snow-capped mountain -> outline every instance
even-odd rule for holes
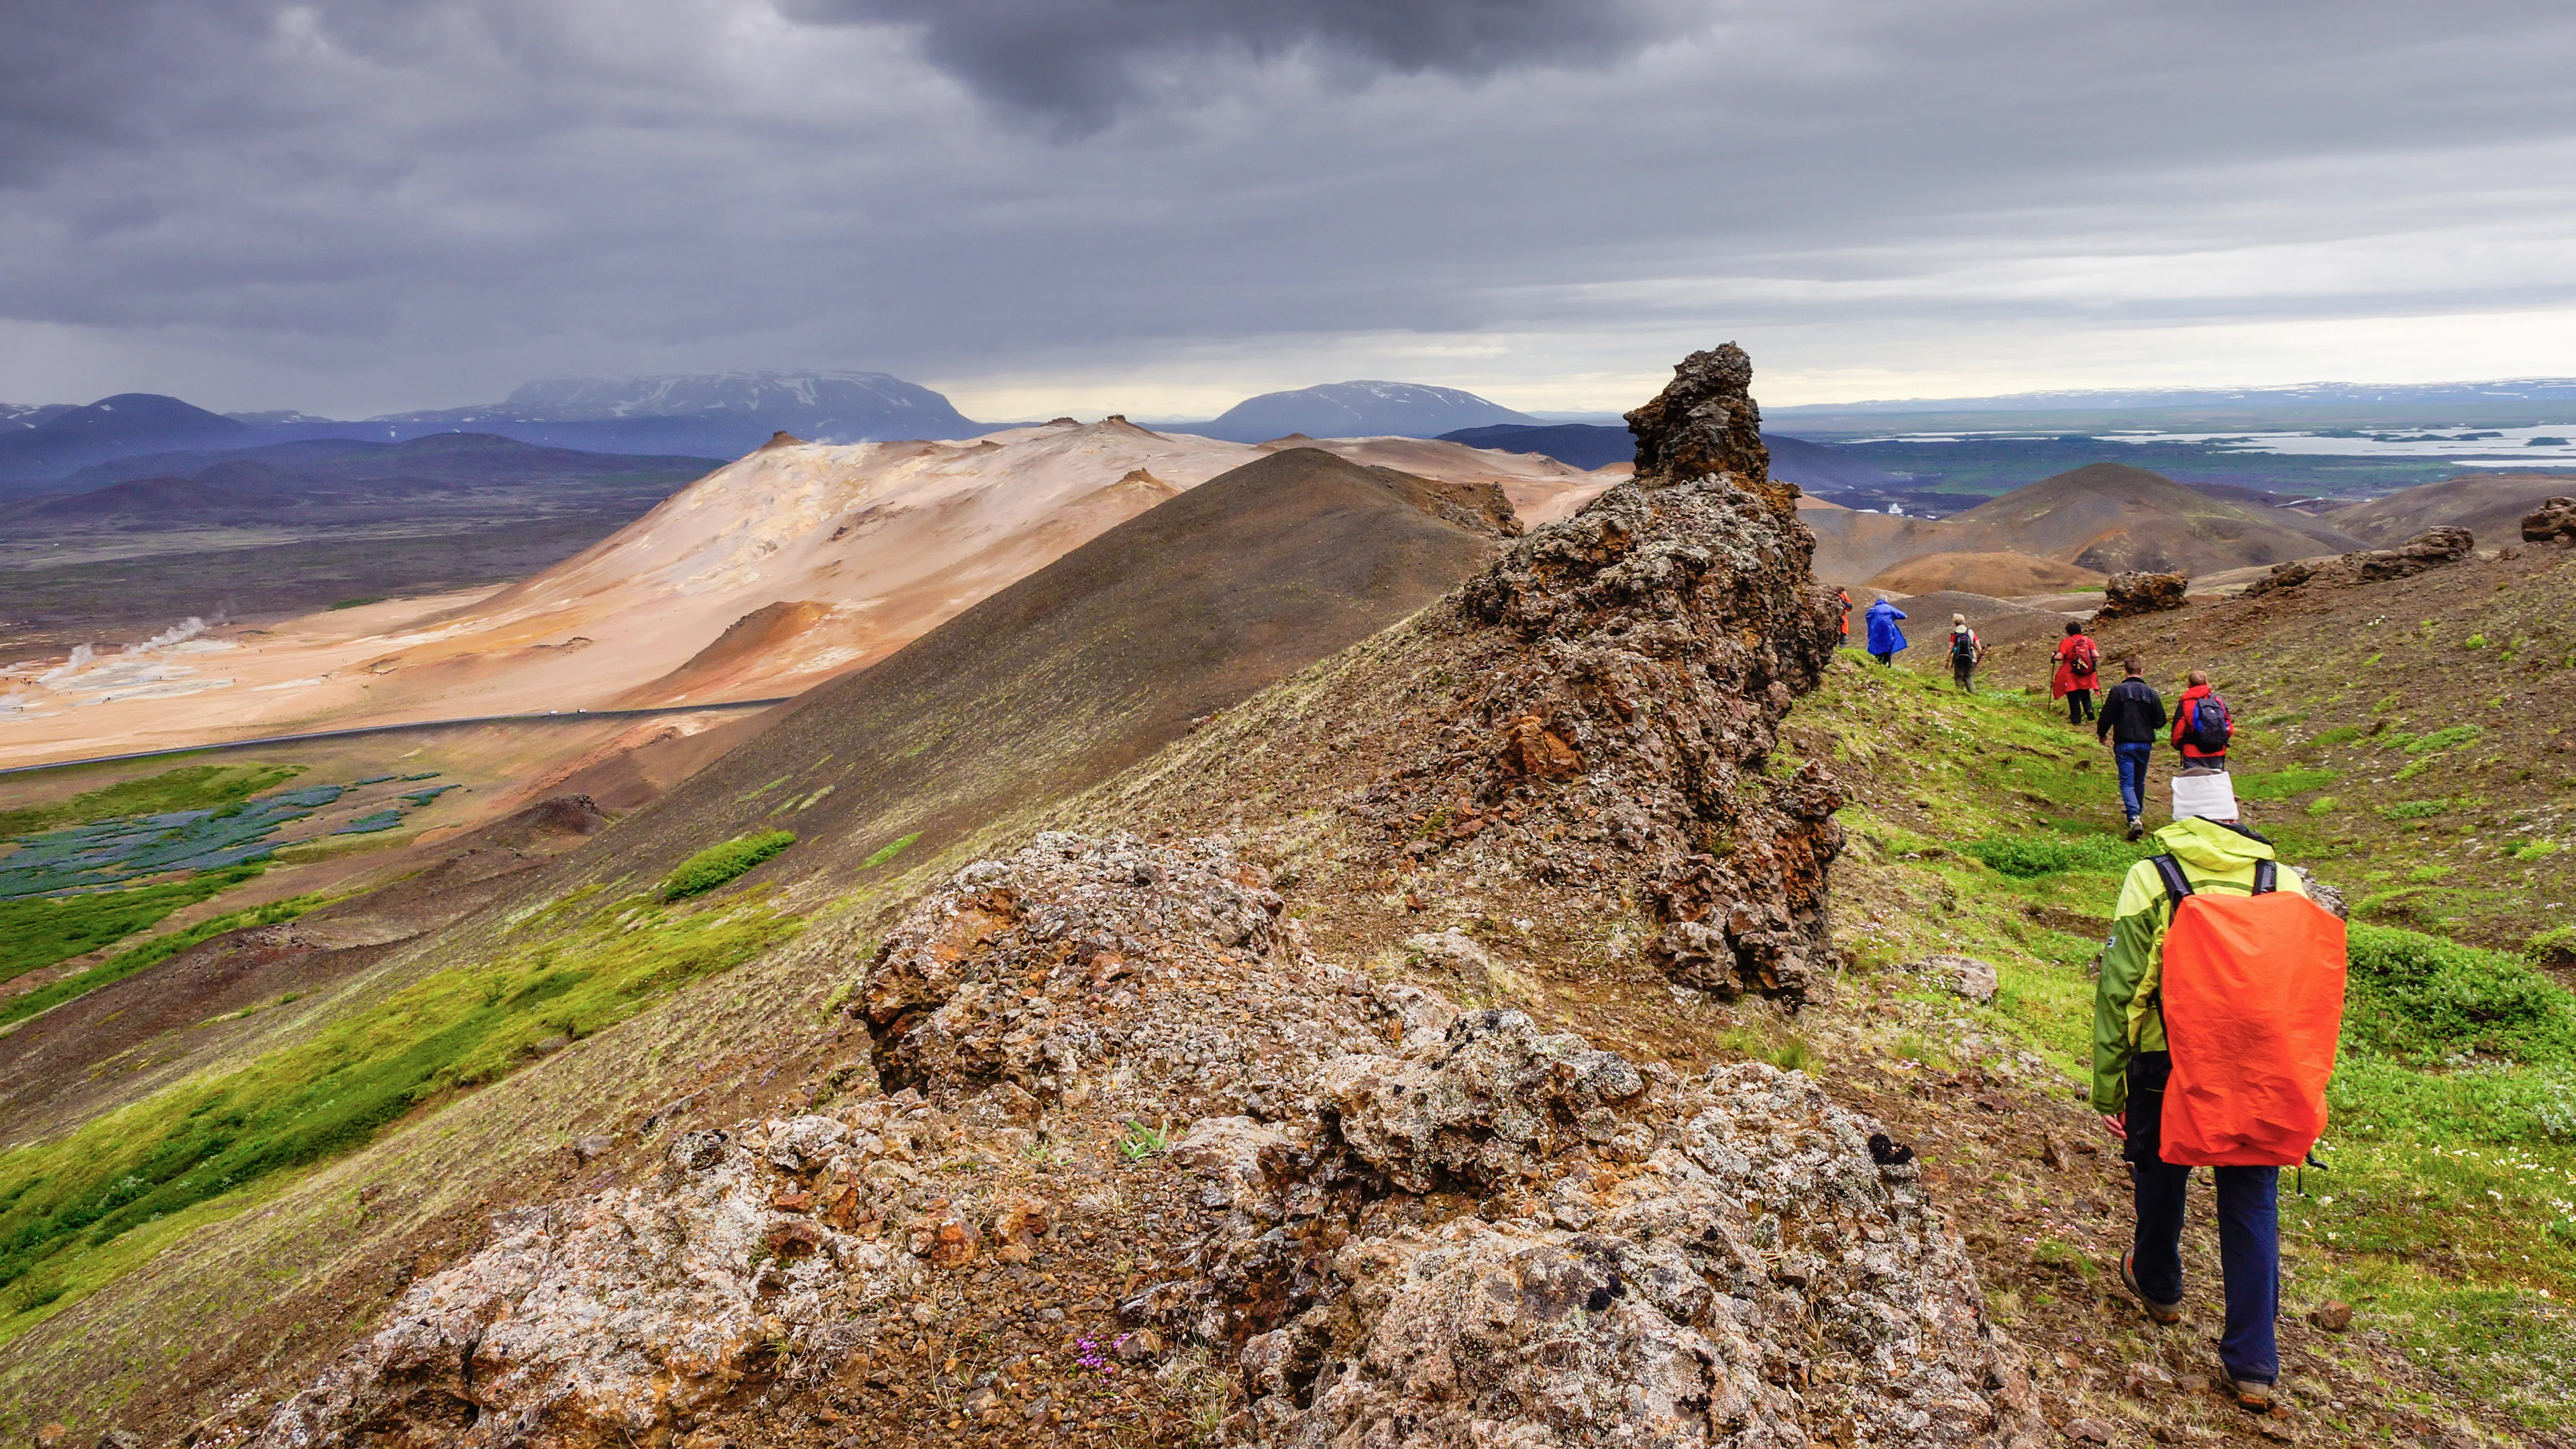
[[[1235,441],[1263,441],[1296,433],[1319,438],[1390,436],[1432,438],[1461,429],[1501,424],[1533,424],[1538,420],[1462,390],[1426,385],[1373,380],[1355,380],[1255,396],[1242,401],[1211,422],[1175,425],[1174,430]]]
[[[54,416],[75,410],[75,405],[65,404],[29,405],[0,403],[0,433],[36,427]]]

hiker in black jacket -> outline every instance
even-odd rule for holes
[[[2127,839],[2136,840],[2143,834],[2143,816],[2147,776],[2155,744],[2167,717],[2160,695],[2142,677],[2143,660],[2133,654],[2122,661],[2127,677],[2105,695],[2097,720],[2097,739],[2109,742],[2114,750],[2122,801],[2127,817]]]

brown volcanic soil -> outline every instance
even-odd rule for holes
[[[809,694],[756,742],[719,760],[619,830],[578,867],[594,877],[660,872],[700,848],[750,830],[783,826],[814,843],[781,857],[765,874],[790,879],[849,868],[905,836],[927,855],[1032,802],[1064,798],[1151,752],[1215,711],[1430,602],[1486,559],[1514,522],[1496,487],[1436,482],[1353,464],[1316,449],[1290,449],[1230,472],[1125,523],[954,618],[893,658]]]
[[[2376,546],[2393,547],[2435,526],[2452,525],[2470,528],[2481,548],[2496,548],[2520,543],[2519,520],[2548,497],[2576,494],[2576,474],[2472,475],[2409,488],[2325,514],[2327,522]]]
[[[2017,551],[1930,553],[1910,558],[1869,579],[1869,587],[1897,593],[1918,594],[1947,590],[1964,590],[2002,599],[2101,586],[2106,574]]]

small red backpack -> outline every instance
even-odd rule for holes
[[[2160,998],[2172,1065],[2160,1119],[2161,1158],[2174,1165],[2299,1165],[2326,1126],[2326,1088],[2334,1069],[2346,983],[2346,924],[2298,892],[2278,892],[2276,862],[2258,860],[2252,896],[2196,894],[2172,855],[2153,858],[2175,905],[2163,952]]]

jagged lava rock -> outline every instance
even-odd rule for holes
[[[2354,551],[2319,563],[2294,561],[2278,565],[2266,576],[2251,583],[2243,592],[2243,598],[2254,598],[2315,584],[2347,585],[2408,577],[2470,557],[2474,552],[2474,534],[2464,527],[2440,526],[2417,535],[2395,549]]]
[[[2010,1343],[1987,1319],[1967,1260],[1909,1162],[1880,1167],[1866,1145],[1877,1124],[1837,1106],[1806,1076],[1748,1063],[1682,1081],[1505,1010],[1472,1011],[1317,961],[1272,915],[1262,873],[1213,840],[1168,846],[1050,834],[1008,859],[973,865],[911,910],[855,980],[899,1092],[820,1112],[675,1135],[647,1181],[500,1217],[488,1247],[410,1288],[381,1329],[268,1419],[253,1441],[272,1447],[383,1441],[503,1446],[644,1442],[817,1386],[856,1354],[907,1341],[987,1264],[1052,1252],[1059,1274],[1109,1276],[1077,1256],[1094,1239],[1178,1268],[1122,1306],[1130,1362],[1191,1335],[1244,1376],[1225,1444],[1772,1445],[1845,1432],[1880,1442],[1999,1445],[2040,1429]],[[1009,1179],[1024,1121],[1064,1141],[1099,1141],[1149,1104],[1219,1104],[1232,1094],[1267,1099],[1253,1112],[1210,1112],[1105,1188],[1040,1196]],[[1172,1190],[1199,1206],[1178,1239],[1137,1217],[1132,1194]],[[1036,1443],[1056,1433],[994,1401],[967,1406],[982,1428]],[[984,1171],[929,1174],[922,1167],[964,1159]]]
[[[2520,531],[2522,539],[2527,542],[2558,542],[2564,544],[2576,544],[2576,497],[2554,496],[2543,501],[2540,506],[2521,520]]]
[[[1965,1252],[1925,1198],[1916,1163],[1878,1166],[1867,1145],[1877,1124],[1838,1107],[1806,1076],[1755,1063],[1721,1067],[1686,1083],[1536,1027],[1516,1011],[1473,1012],[1397,1060],[1354,1058],[1325,1071],[1327,1148],[1276,1173],[1287,1186],[1278,1224],[1240,1239],[1199,1289],[1162,1305],[1165,1316],[1209,1338],[1238,1338],[1251,1402],[1229,1427],[1238,1442],[1287,1445],[1796,1445],[1811,1439],[1949,1445],[2000,1443],[2038,1430],[2025,1379],[2002,1335],[1987,1321]],[[1434,1212],[1445,1194],[1475,1210]]]
[[[2105,602],[2093,617],[2098,620],[2131,617],[2147,613],[2181,609],[2186,602],[2189,579],[2184,573],[2154,573],[2131,571],[2113,575],[2105,584]]]
[[[1649,952],[1676,983],[1727,995],[1748,991],[1801,996],[1822,951],[1825,873],[1843,840],[1831,817],[1842,797],[1819,765],[1779,781],[1765,777],[1779,722],[1796,696],[1813,689],[1838,639],[1836,607],[1812,577],[1813,534],[1795,516],[1796,487],[1769,479],[1745,355],[1732,344],[1686,358],[1662,395],[1629,416],[1639,440],[1639,474],[1567,520],[1537,529],[1419,626],[1418,637],[1459,659],[1459,675],[1476,682],[1454,725],[1415,758],[1345,807],[1363,819],[1386,820],[1416,798],[1469,801],[1439,837],[1404,847],[1416,858],[1476,841],[1542,884],[1626,877],[1646,899],[1659,930]]]

